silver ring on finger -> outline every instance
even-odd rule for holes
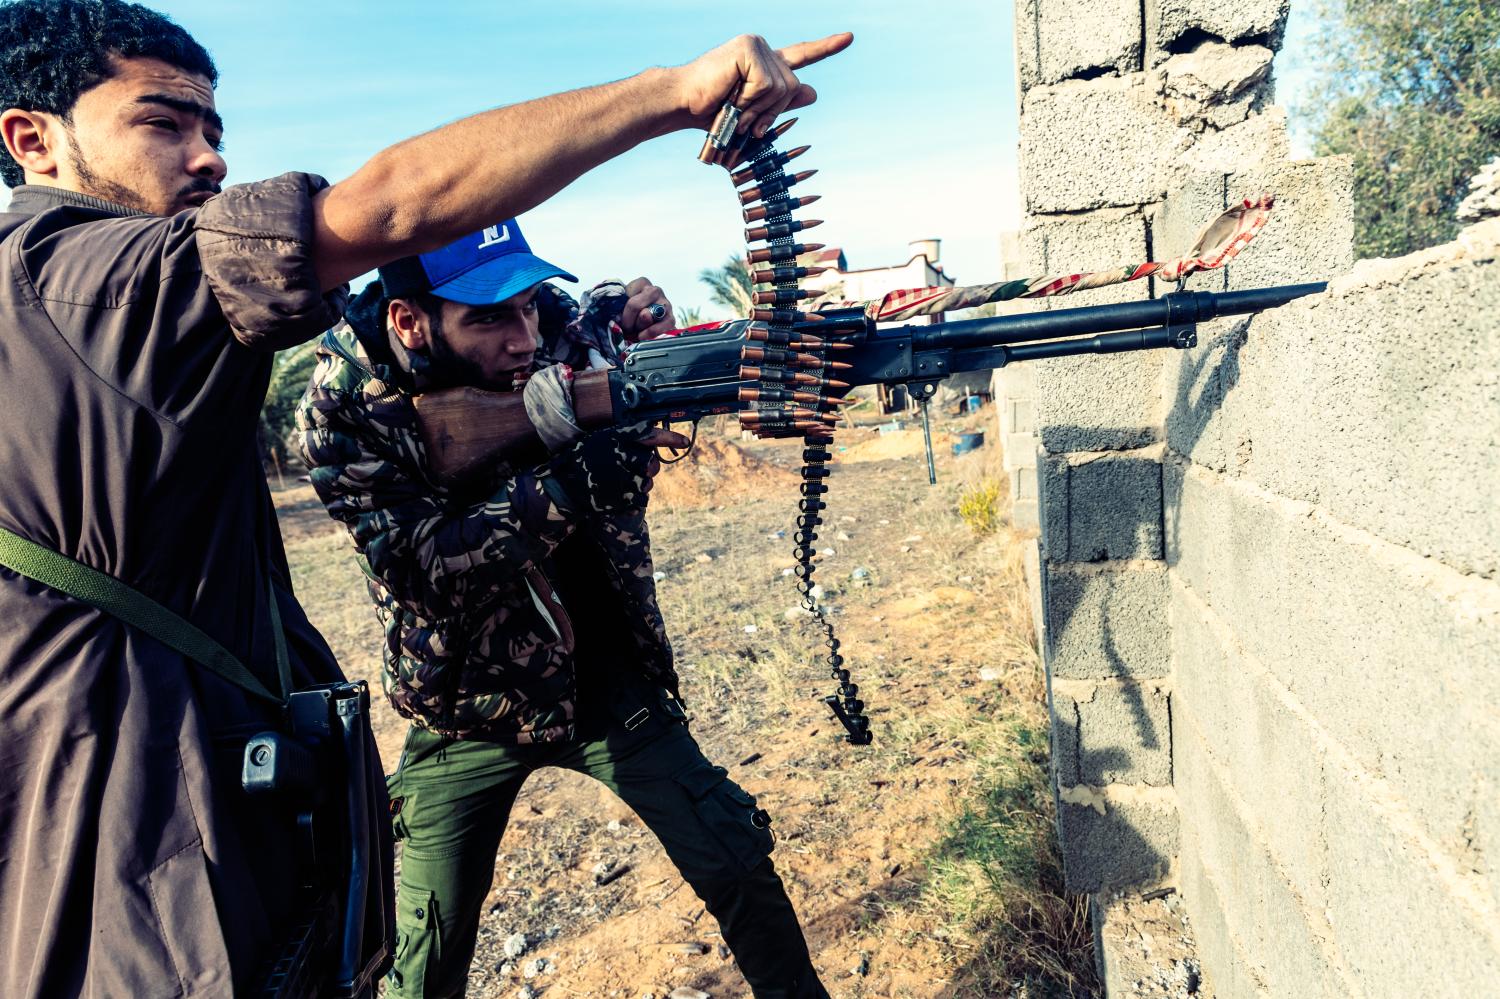
[[[666,317],[667,311],[667,307],[660,303],[653,303],[648,308],[649,313],[653,322],[660,322]]]

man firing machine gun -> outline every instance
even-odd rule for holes
[[[714,414],[737,414],[741,427],[763,438],[803,438],[803,448],[795,570],[804,608],[814,616],[827,646],[825,661],[839,690],[823,698],[857,746],[874,738],[832,625],[814,597],[812,555],[826,501],[836,414],[852,388],[862,385],[903,385],[921,403],[927,430],[927,404],[948,375],[1051,357],[1197,346],[1197,324],[1223,317],[1253,314],[1323,290],[1324,282],[1210,294],[1182,290],[1189,275],[1223,266],[1247,245],[1268,220],[1275,198],[1269,193],[1249,197],[1208,225],[1185,257],[1100,271],[957,288],[925,288],[893,292],[878,300],[804,312],[799,304],[820,294],[799,284],[815,272],[797,262],[819,245],[796,242],[798,233],[822,223],[793,217],[817,196],[794,197],[789,191],[814,171],[787,173],[782,168],[809,147],[781,153],[774,144],[796,120],[785,121],[759,139],[734,139],[737,112],[727,104],[712,128],[699,159],[729,169],[742,209],[756,307],[747,319],[701,326],[623,347],[612,368],[582,372],[569,381],[544,373],[523,393],[489,393],[467,388],[424,394],[415,400],[429,465],[440,478],[461,479],[507,455],[545,454],[600,428],[649,423],[692,423]],[[880,325],[1016,298],[1053,297],[1149,277],[1178,284],[1178,290],[1153,300],[1009,316],[894,327]],[[926,447],[930,481],[934,468],[929,431]]]

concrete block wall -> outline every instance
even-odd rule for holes
[[[1271,104],[1271,62],[1288,11],[1284,0],[1099,2],[1028,0],[1017,5],[1025,262],[1033,275],[1173,257],[1189,247],[1204,223],[1239,198],[1266,189],[1278,196],[1271,224],[1231,267],[1194,278],[1190,288],[1213,291],[1333,278],[1330,292],[1257,317],[1203,325],[1196,350],[1055,361],[1007,371],[995,381],[1007,443],[1035,442],[1031,457],[1009,447],[1014,498],[1035,504],[1039,541],[1030,570],[1048,677],[1060,838],[1069,886],[1092,893],[1101,922],[1119,895],[1165,884],[1181,893],[1209,988],[1220,997],[1471,996],[1500,992],[1500,501],[1500,219],[1472,226],[1456,243],[1399,260],[1354,263],[1351,166],[1341,159],[1287,162],[1285,115]],[[1066,307],[1165,293],[1144,282],[1035,306]]]
[[[1500,219],[1473,226],[1455,243],[1393,261],[1364,261],[1333,281],[1328,293],[1269,312],[1221,336],[1204,364],[1183,356],[1169,374],[1164,511],[1172,671],[1172,773],[1181,820],[1177,872],[1201,942],[1203,963],[1220,996],[1471,996],[1495,994],[1500,976],[1500,683],[1500,358]],[[1279,186],[1305,225],[1290,226],[1256,267],[1273,279],[1332,250],[1311,224],[1320,212],[1315,194],[1345,190],[1348,168],[1335,164],[1296,165]],[[1250,254],[1229,283],[1244,283]]]

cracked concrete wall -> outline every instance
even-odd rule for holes
[[[1289,163],[1284,112],[1272,105],[1272,61],[1287,15],[1287,0],[1216,4],[1201,0],[1024,0],[1016,5],[1026,272],[1082,271],[1183,253],[1205,223],[1241,197],[1266,189],[1278,195],[1271,223],[1230,267],[1192,279],[1191,289],[1216,291],[1335,278],[1330,292],[1254,318],[1203,325],[1198,349],[1054,360],[1005,371],[995,382],[1009,448],[1033,444],[1035,470],[1017,460],[1012,489],[1018,512],[1034,501],[1040,536],[1029,563],[1048,678],[1060,836],[1069,886],[1093,893],[1099,920],[1117,893],[1165,883],[1183,893],[1206,977],[1219,997],[1484,995],[1500,977],[1500,793],[1500,502],[1500,219],[1471,227],[1458,243],[1396,261],[1354,263],[1351,166],[1340,158]],[[1069,307],[1161,295],[1167,290],[1142,282],[1033,307]],[[1110,992],[1129,993],[1128,961],[1102,960]]]

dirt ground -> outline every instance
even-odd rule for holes
[[[881,435],[869,427],[840,431],[817,573],[874,726],[875,745],[856,749],[840,741],[841,727],[815,695],[832,692],[791,575],[799,447],[743,441],[706,430],[691,458],[664,471],[653,494],[651,521],[661,597],[697,739],[775,817],[776,863],[802,918],[819,973],[837,998],[1093,995],[1091,944],[1081,902],[1058,895],[1046,766],[1046,719],[1014,537],[1006,530],[978,537],[955,514],[959,490],[999,471],[995,447],[954,458],[945,423],[936,436],[940,485],[928,487],[919,429]],[[500,849],[470,981],[470,997],[667,997],[683,987],[720,999],[750,995],[713,923],[636,817],[600,786],[569,772],[548,770],[534,777],[520,796]],[[288,476],[277,496],[299,595],[350,673],[380,685],[376,625],[344,532],[326,517],[308,485]],[[406,726],[382,700],[374,715],[383,758],[393,768]],[[993,410],[985,409],[968,427],[993,428]]]

